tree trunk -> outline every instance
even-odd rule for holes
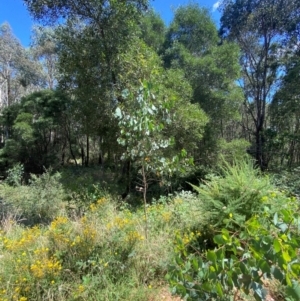
[[[123,168],[122,173],[124,177],[125,175],[126,183],[126,189],[124,193],[122,195],[123,200],[130,192],[131,184],[131,171],[130,173],[131,167],[131,162],[128,158],[128,160],[126,160],[123,166]]]
[[[89,135],[87,135],[86,138],[86,155],[85,166],[88,167],[89,165],[89,147],[90,149],[89,144]]]
[[[82,164],[81,162],[82,166],[84,166],[85,162],[85,154],[83,145],[81,145],[81,154]]]
[[[266,158],[265,147],[265,139],[263,133],[263,129],[264,128],[260,127],[258,128],[257,128],[255,133],[256,149],[255,157],[257,164],[263,172],[264,171],[268,168],[268,162]]]

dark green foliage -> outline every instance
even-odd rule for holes
[[[280,170],[280,172],[272,175],[272,180],[275,185],[281,190],[285,191],[288,194],[290,194],[297,197],[299,201],[300,197],[300,167],[298,167],[291,170]]]
[[[5,141],[5,145],[1,151],[1,161],[5,164],[9,165],[19,161],[23,164],[26,172],[42,172],[44,167],[48,167],[52,164],[57,165],[61,164],[61,157],[66,148],[67,140],[65,130],[69,100],[63,93],[45,90],[46,91],[36,92],[22,99],[20,104],[10,107],[4,110],[2,121],[3,130],[9,132],[9,139]]]
[[[164,21],[162,19],[159,14],[152,10],[151,10],[144,14],[144,15],[141,21],[140,26],[140,32],[141,30],[140,36],[143,41],[150,47],[156,51],[157,53],[161,53],[163,45],[165,40],[166,28]]]
[[[167,32],[167,36],[165,44],[166,49],[163,58],[164,58],[165,66],[176,70],[181,69],[193,90],[192,102],[199,104],[209,118],[209,122],[207,123],[201,143],[197,143],[197,152],[195,156],[195,160],[204,165],[215,165],[217,161],[220,150],[219,138],[229,141],[234,138],[227,134],[227,127],[240,119],[240,110],[242,99],[242,92],[235,83],[240,74],[240,68],[238,62],[239,51],[238,46],[232,43],[224,43],[220,45],[216,27],[208,11],[196,4],[190,4],[188,5],[179,7],[175,12],[174,19]]]
[[[7,176],[5,180],[6,183],[12,186],[20,186],[22,183],[23,178],[24,174],[24,169],[23,165],[19,164],[17,164],[12,167],[12,168],[7,170]]]
[[[31,14],[37,19],[43,21],[49,22],[53,22],[57,21],[60,17],[66,18],[76,16],[80,16],[83,20],[92,21],[97,21],[99,17],[100,17],[107,21],[113,14],[115,9],[118,5],[127,9],[126,13],[123,17],[125,22],[126,17],[132,17],[132,14],[137,14],[141,10],[147,9],[148,0],[139,0],[117,1],[110,1],[110,2],[103,0],[99,1],[97,0],[92,0],[87,2],[83,0],[79,1],[65,0],[24,0]]]
[[[182,45],[192,54],[199,57],[208,53],[211,47],[217,44],[218,38],[216,27],[212,20],[210,15],[207,9],[201,7],[197,4],[191,4],[184,6],[180,6],[175,12],[174,20],[172,22],[168,30],[167,35],[165,48],[168,49],[166,53],[165,60],[167,66],[171,65],[172,61],[177,59],[180,54],[175,51],[172,51],[172,47],[177,46],[177,44]]]
[[[269,135],[268,144],[270,154],[273,160],[273,168],[275,169],[287,167],[292,168],[299,165],[300,119],[300,113],[299,109],[300,105],[299,99],[300,91],[299,87],[300,73],[300,57],[299,53],[295,53],[288,61],[286,68],[286,73],[282,80],[280,88],[275,95],[270,106],[270,127],[269,132],[273,135]]]

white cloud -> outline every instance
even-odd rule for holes
[[[216,1],[218,2],[214,3],[213,8],[213,12],[217,10],[221,4],[222,1]]]

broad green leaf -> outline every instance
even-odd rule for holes
[[[280,241],[276,238],[273,243],[273,247],[276,254],[277,253],[281,251],[281,246]]]
[[[192,261],[192,266],[195,271],[197,271],[199,267],[197,258],[193,258]]]
[[[217,274],[214,272],[210,272],[208,275],[208,279],[213,280],[215,281],[217,278]]]
[[[298,275],[299,277],[300,273],[300,263],[293,263],[291,266],[292,271],[296,274],[294,275]]]
[[[258,268],[264,273],[270,273],[270,267],[268,263],[264,260],[260,260],[258,264]]]
[[[298,301],[299,299],[300,301],[300,284],[298,282],[294,282],[293,285],[286,288],[286,295],[293,298]]]
[[[285,223],[281,222],[277,224],[277,226],[281,231],[282,232],[286,232],[287,228],[288,230],[288,225]]]
[[[248,273],[248,269],[246,265],[242,262],[240,262],[240,268],[242,272],[242,273],[247,274]]]
[[[207,253],[207,259],[212,262],[215,263],[217,258],[216,259],[216,255],[214,251],[208,250]]]
[[[221,245],[223,245],[224,244],[228,241],[224,239],[223,235],[220,234],[215,236],[214,237],[213,239],[216,244]]]
[[[292,283],[290,278],[288,274],[286,274],[285,278],[288,286],[292,286]]]
[[[282,251],[282,256],[285,262],[288,263],[291,261],[291,258],[289,254],[287,253],[289,252],[284,251],[283,253]]]
[[[176,283],[176,293],[181,294],[179,295],[185,296],[186,294],[186,289],[183,285],[178,283],[177,285]]]
[[[205,291],[210,292],[211,290],[211,284],[208,282],[204,282],[202,285],[202,289]]]
[[[230,234],[228,230],[226,229],[222,229],[222,235],[224,239],[228,241],[229,239],[230,241]]]
[[[224,293],[223,295],[223,290],[221,284],[218,282],[217,281],[215,288],[216,286],[216,291],[218,295],[218,296],[223,297]]]

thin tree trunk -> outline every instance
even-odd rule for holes
[[[82,166],[84,166],[85,162],[85,154],[83,145],[81,145],[81,152]]]
[[[148,239],[148,225],[147,208],[147,198],[146,200],[147,192],[147,180],[144,165],[142,165],[142,169],[143,185],[143,194],[144,208],[145,226],[145,238]]]
[[[85,166],[88,167],[89,165],[89,147],[90,149],[89,144],[89,135],[87,135],[86,138],[86,145],[87,143],[86,150],[86,157]]]

